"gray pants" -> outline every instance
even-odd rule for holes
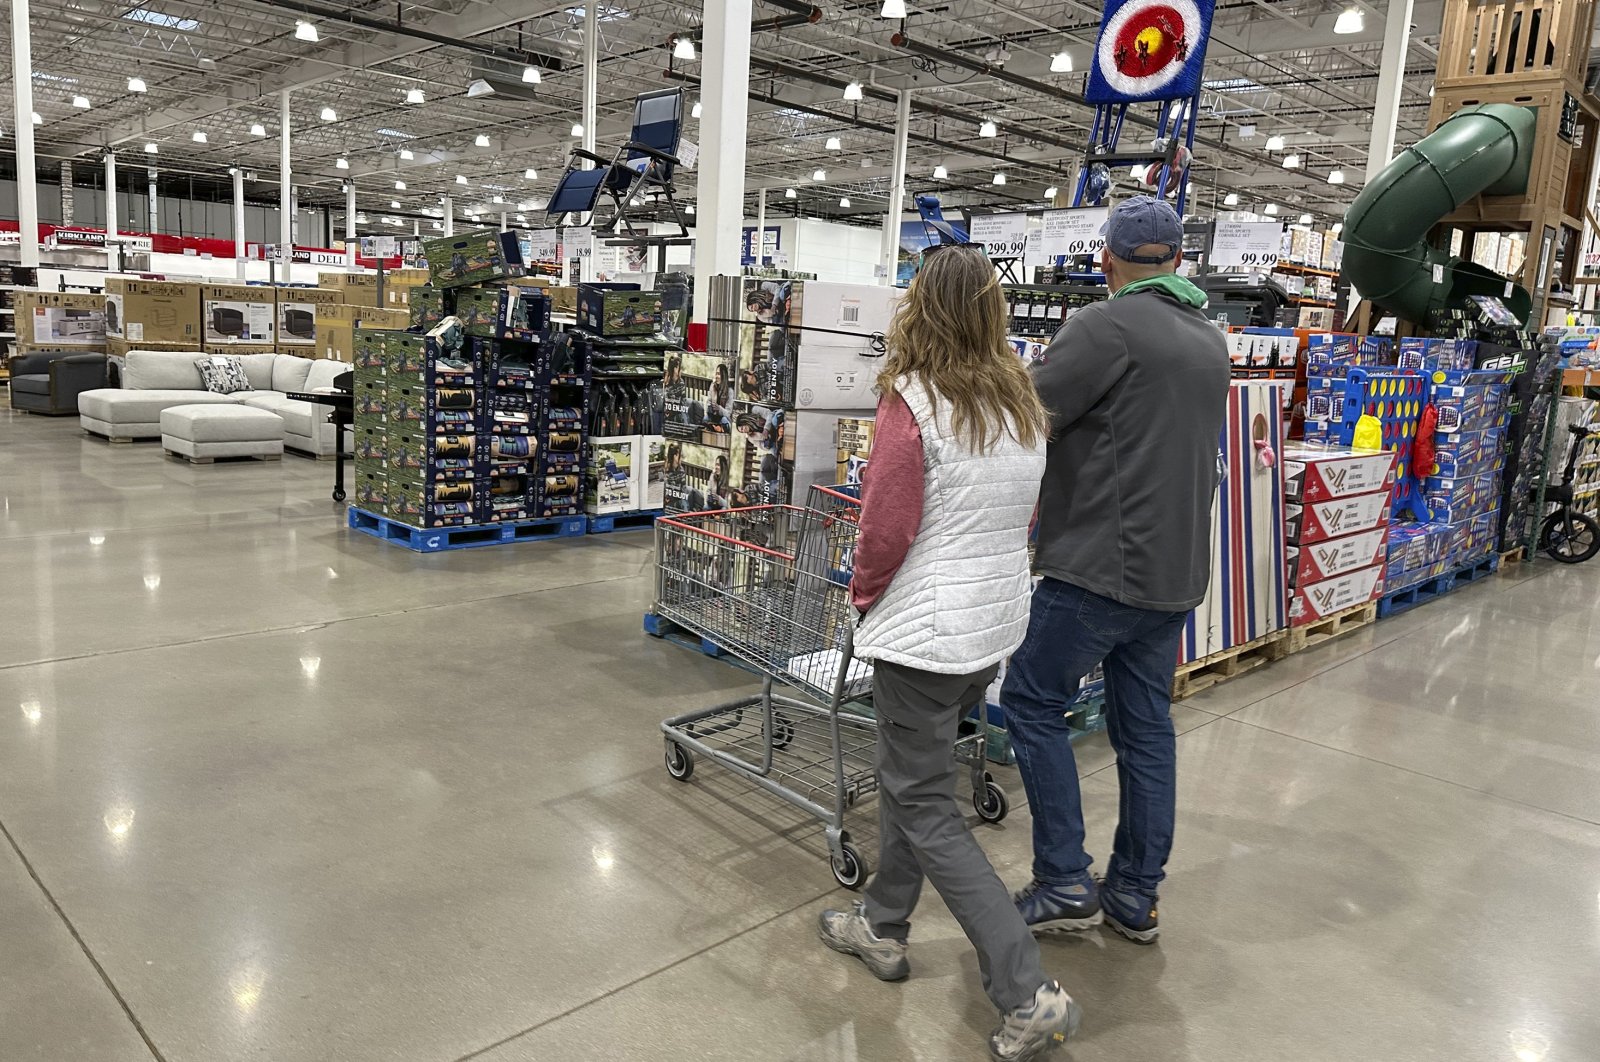
[[[874,661],[873,704],[879,723],[877,746],[881,844],[877,871],[866,891],[865,914],[876,935],[905,941],[925,878],[930,880],[977,950],[984,990],[1002,1013],[1029,1004],[1046,978],[1041,968],[1039,948],[981,847],[971,834],[956,799],[957,768],[953,748],[963,711],[981,701],[998,668],[967,675],[938,674],[881,661]]]

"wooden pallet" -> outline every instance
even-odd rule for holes
[[[1526,547],[1519,546],[1511,550],[1500,553],[1501,564],[1519,563],[1529,558]]]
[[[1280,657],[1276,647],[1286,636],[1286,632],[1281,630],[1203,658],[1178,665],[1173,682],[1173,700],[1185,699],[1218,683],[1258,668]]]
[[[1276,649],[1279,658],[1315,647],[1342,635],[1374,623],[1378,615],[1378,606],[1376,600],[1360,604],[1301,626],[1290,627]]]

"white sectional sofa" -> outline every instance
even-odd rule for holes
[[[351,368],[342,362],[309,359],[293,355],[263,353],[237,355],[253,389],[223,395],[206,390],[195,361],[205,355],[198,351],[177,352],[131,350],[125,355],[121,388],[101,388],[82,392],[79,397],[80,423],[85,430],[117,442],[161,437],[161,411],[174,406],[214,403],[240,404],[272,412],[284,421],[284,447],[319,457],[335,454],[335,427],[327,422],[329,407],[287,398],[286,392],[331,387],[335,378]],[[346,428],[346,445],[352,440]]]

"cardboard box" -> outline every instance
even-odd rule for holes
[[[1306,585],[1387,561],[1387,528],[1380,527],[1369,531],[1301,546],[1288,546],[1288,577],[1290,586]]]
[[[429,283],[429,272],[424,269],[397,269],[384,273],[383,296],[382,304],[384,308],[394,310],[407,310],[412,292]]]
[[[352,453],[355,461],[368,463],[376,467],[386,467],[388,451],[388,434],[385,426],[368,424],[354,430],[352,444]]]
[[[1384,588],[1384,565],[1376,564],[1369,567],[1346,573],[1333,578],[1299,586],[1292,593],[1289,608],[1289,621],[1291,626],[1302,626],[1338,612],[1381,596]]]
[[[733,360],[721,355],[674,351],[666,354],[663,381],[664,407],[664,433],[669,436],[721,447],[729,446],[734,408],[733,382],[737,366]]]
[[[744,323],[791,329],[807,328],[863,334],[886,333],[903,290],[874,284],[840,283],[806,280],[743,278],[742,301],[737,310],[738,320]]]
[[[17,291],[13,300],[16,347],[21,351],[36,348],[71,350],[84,353],[103,352],[106,348],[105,297],[98,294],[30,291]]]
[[[666,512],[695,512],[733,507],[728,480],[732,466],[731,450],[676,439],[666,440],[665,463],[663,471],[663,502]]]
[[[336,289],[283,287],[276,290],[276,342],[284,353],[302,353],[308,356],[315,356],[319,349],[318,328],[319,319],[334,307],[348,304],[343,302],[344,292]]]
[[[868,464],[875,428],[875,418],[841,417],[836,423],[836,484],[859,487]]]
[[[477,522],[480,498],[486,496],[486,489],[473,482],[435,482],[404,478],[391,474],[386,482],[387,515],[392,519],[420,528],[468,526]]]
[[[382,306],[378,294],[378,279],[376,273],[325,272],[319,272],[319,287],[337,293],[337,302],[349,305],[359,305],[377,308]]]
[[[425,332],[438,325],[445,317],[453,315],[455,310],[455,289],[443,289],[429,286],[411,288],[408,305],[409,329]]]
[[[357,328],[389,330],[403,330],[409,325],[409,316],[404,312],[341,304],[316,308],[316,343],[313,354],[318,358],[353,363],[355,358],[354,341]],[[278,348],[284,353],[306,353],[303,347],[285,345],[281,341]]]
[[[275,317],[277,309],[274,289],[267,287],[232,284],[211,284],[200,287],[202,335],[203,344],[209,350],[250,346],[272,350],[275,343]]]
[[[859,485],[867,461],[874,421],[850,412],[803,410],[783,414],[783,460],[788,465],[793,500],[803,505],[810,485],[832,486],[853,481]]]
[[[576,286],[566,286],[558,285],[544,289],[551,301],[551,313],[571,317],[575,317],[577,313],[577,302],[578,292]]]
[[[455,303],[454,315],[460,319],[467,335],[492,339],[504,338],[535,342],[543,338],[549,327],[550,301],[543,291],[535,287],[523,285],[507,285],[502,287],[462,288],[454,289]]]
[[[109,277],[105,281],[105,317],[107,338],[128,342],[135,349],[159,349],[156,344],[171,345],[180,349],[200,345],[202,336],[200,295],[201,285],[197,284]]]
[[[513,279],[523,276],[526,270],[521,258],[520,243],[516,233],[490,230],[480,230],[422,241],[423,250],[429,264],[430,283],[436,287],[459,287],[481,284],[492,281]]]
[[[482,438],[471,434],[412,433],[400,430],[387,433],[385,461],[390,474],[407,479],[441,482],[459,482],[483,478],[488,470],[481,451]]]
[[[106,348],[108,358],[113,361],[118,361],[126,356],[130,350],[144,350],[192,352],[198,356],[203,352],[198,340],[183,342],[133,342],[108,338]]]
[[[786,406],[862,410],[874,408],[873,386],[882,364],[882,335],[888,330],[899,289],[870,285],[746,278],[742,283],[737,325],[713,321],[711,349],[717,350],[730,341],[729,327],[735,328],[740,359],[739,397],[749,401]]]
[[[467,387],[479,385],[484,380],[481,367],[471,351],[465,347],[465,337],[454,318],[448,319],[425,335],[408,332],[387,332],[385,345],[386,375],[393,382],[420,390],[436,387]]]
[[[1389,491],[1310,503],[1288,503],[1285,508],[1286,539],[1291,544],[1302,545],[1369,530],[1388,524],[1391,510]]]
[[[605,288],[598,285],[583,284],[578,286],[577,315],[578,325],[593,334],[607,336],[636,335],[652,335],[661,330],[663,322],[663,306],[660,292]]]
[[[1284,451],[1285,496],[1288,500],[1313,502],[1390,489],[1394,481],[1395,453],[1386,451],[1326,450],[1300,446],[1288,446]]]
[[[642,502],[643,482],[648,475],[642,435],[626,436],[603,436],[590,438],[585,473],[585,511],[592,514],[601,514],[636,511],[645,507]]]

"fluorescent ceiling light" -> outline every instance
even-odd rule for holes
[[[469,84],[466,94],[468,98],[477,98],[489,95],[493,95],[495,91],[491,85],[484,79],[474,79]]]
[[[903,19],[907,17],[907,9],[904,0],[884,0],[880,9],[880,17],[888,19]]]
[[[33,111],[31,114],[32,125],[42,125],[43,121],[42,117],[37,111]]]
[[[129,77],[127,84],[127,90],[130,92],[140,93],[147,92],[147,86],[144,80],[138,77]]]
[[[1050,69],[1051,73],[1064,73],[1073,71],[1073,65],[1071,57],[1065,50],[1052,55]]]
[[[407,189],[406,183],[402,180],[396,180],[394,183],[395,190],[402,191]]]
[[[702,101],[696,100],[693,105],[691,111],[691,117],[695,119],[701,118],[703,111]]]
[[[687,204],[684,209],[686,215],[694,215],[696,212],[696,207],[692,204]]]
[[[997,124],[991,120],[986,120],[980,125],[979,136],[986,138],[993,138],[998,135]]]
[[[208,137],[206,132],[199,130],[195,130],[191,136],[191,140],[196,143],[204,144],[208,142]]]
[[[1282,163],[1282,167],[1288,169],[1300,168],[1301,163],[1301,159],[1298,153],[1292,153],[1284,156]]]
[[[480,133],[475,138],[475,146],[480,147],[489,147],[491,144],[490,138],[485,134]]]
[[[341,157],[337,158],[335,163],[336,169],[344,170],[348,170],[350,167],[348,159]]]
[[[1007,182],[1005,173],[997,173],[994,174],[992,182],[994,185],[1001,186],[1005,185]]]
[[[842,197],[839,201],[839,206],[842,208],[849,208],[851,205],[851,200],[847,197]]]
[[[150,154],[158,154],[158,145],[153,142],[147,142],[144,146],[144,152]]]
[[[842,150],[842,143],[840,138],[836,136],[828,137],[825,144],[825,150],[836,151]]]
[[[1329,173],[1327,180],[1329,184],[1337,185],[1345,183],[1345,176],[1342,169],[1335,169]]]
[[[826,180],[826,170],[819,168],[814,171],[812,175],[812,180],[819,182]]]
[[[695,48],[692,40],[686,36],[681,36],[676,39],[673,51],[673,58],[681,60],[694,60],[696,56]]]
[[[407,90],[405,101],[408,104],[421,104],[425,102],[425,93],[423,89],[419,88],[412,88]]]
[[[575,122],[571,128],[571,136],[576,137],[582,137],[584,132],[582,124]]]
[[[320,116],[321,120],[325,122],[332,122],[337,120],[337,113],[333,107],[326,106],[321,109]]]
[[[1270,152],[1283,150],[1285,146],[1285,138],[1280,135],[1269,136],[1265,144],[1265,150]]]
[[[492,197],[492,202],[495,204],[504,204],[506,201],[504,196],[498,194]]]
[[[1142,180],[1146,172],[1146,166],[1137,164],[1130,167],[1129,172],[1129,176],[1136,181]]]
[[[468,179],[463,175],[457,174],[454,180],[455,184],[464,186],[468,184]]]
[[[536,66],[530,64],[525,66],[522,72],[521,79],[524,83],[535,84],[541,83],[542,79],[541,73]]]
[[[938,180],[943,180],[948,178],[948,169],[943,165],[935,165],[932,175],[933,179]]]
[[[526,214],[522,213],[517,213],[514,218],[520,223],[525,223],[527,220]]]
[[[401,209],[401,202],[398,200],[391,200],[390,205],[392,209]]]
[[[872,164],[872,160],[868,157],[863,156],[860,162],[860,168],[871,168]]]
[[[408,148],[402,148],[399,152],[399,159],[409,161],[414,160],[414,153]]]
[[[1265,207],[1264,213],[1274,216],[1278,213],[1278,208],[1276,204],[1269,203]]]
[[[793,199],[797,198],[797,191],[792,187],[785,188],[784,197],[787,199]]]
[[[315,43],[319,41],[319,33],[315,25],[305,20],[297,20],[294,35],[297,40]]]
[[[358,224],[366,224],[369,220],[368,216],[363,212],[358,212],[356,216],[356,220]]]
[[[1303,213],[1299,219],[1299,224],[1308,226],[1312,224],[1314,219],[1312,215],[1308,213]]]
[[[80,95],[75,95],[72,99],[72,106],[77,109],[89,109],[91,105],[87,97]]]
[[[260,123],[253,123],[250,128],[250,134],[254,136],[263,137],[267,135],[264,125]]]
[[[1351,7],[1341,12],[1335,22],[1333,29],[1334,34],[1354,34],[1364,31],[1364,15],[1360,8]]]
[[[524,179],[529,180],[536,180],[538,175],[536,169],[532,167],[528,167],[524,172]]]
[[[443,227],[442,222],[438,221],[433,221],[432,224],[432,228],[436,231],[442,231]]]
[[[1044,198],[1047,200],[1054,200],[1060,192],[1056,186],[1049,186],[1044,193]]]
[[[861,83],[852,81],[846,85],[843,91],[843,99],[847,101],[859,101],[863,99],[863,89]]]
[[[1223,200],[1223,204],[1230,207],[1239,206],[1240,198],[1237,193],[1228,193]]]

